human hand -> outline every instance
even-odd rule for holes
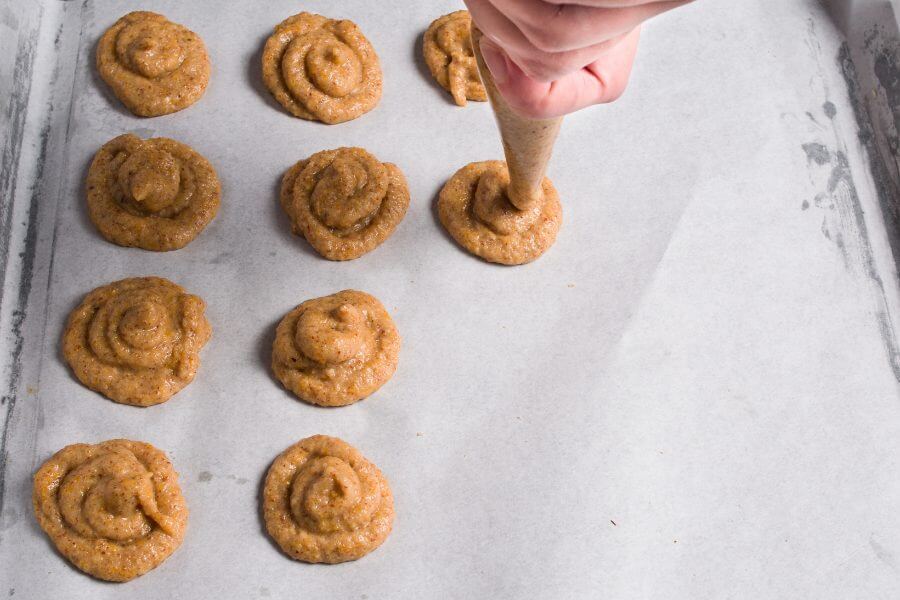
[[[532,118],[549,118],[571,113],[587,106],[614,101],[623,93],[627,84],[636,51],[641,23],[661,13],[685,4],[692,0],[465,0],[474,22],[482,32],[481,52],[498,88],[506,101],[515,111]]]

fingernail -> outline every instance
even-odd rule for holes
[[[492,75],[496,84],[501,85],[505,84],[509,78],[509,68],[507,62],[507,58],[502,50],[486,38],[482,38],[480,46],[485,63]]]

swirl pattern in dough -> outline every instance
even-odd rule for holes
[[[181,25],[170,21],[162,15],[144,10],[126,14],[106,31],[99,41],[96,56],[97,67],[102,78],[133,114],[146,117],[160,116],[181,110],[196,102],[203,94],[210,78],[210,63],[204,43],[198,35]]]
[[[156,251],[167,251],[182,248],[195,238],[217,214],[220,201],[220,184],[214,169],[204,157],[186,145],[168,138],[154,138],[143,140],[131,134],[124,134],[109,141],[97,152],[90,167],[87,182],[87,201],[90,218],[104,238],[118,245]]]
[[[161,564],[181,545],[187,524],[188,509],[178,484],[178,476],[165,454],[150,444],[122,439],[95,444],[76,444],[65,447],[45,462],[35,474],[33,485],[33,506],[38,523],[51,539],[60,553],[82,571],[102,580],[121,582],[140,576]]]
[[[511,265],[528,263],[538,258],[554,243],[561,223],[562,213],[558,195],[550,180],[545,178],[542,185],[543,197],[525,210],[520,210],[511,204],[507,196],[509,176],[505,161],[483,161],[469,164],[457,171],[441,190],[438,201],[438,213],[442,224],[454,239],[468,251],[490,262]]]
[[[450,92],[456,104],[464,107],[468,100],[487,101],[486,90],[481,81],[473,51],[470,33],[471,18],[467,10],[461,10],[442,16],[431,23],[423,38],[423,52],[426,64],[437,82],[446,90]]]
[[[367,293],[351,290],[345,290],[335,294],[306,301],[288,313],[277,326],[273,350],[272,367],[276,376],[288,390],[304,401],[323,406],[342,406],[353,403],[370,395],[388,381],[396,370],[400,347],[400,336],[390,316],[379,301]]]
[[[354,23],[347,20],[334,20],[315,14],[304,12],[288,18],[276,26],[274,33],[266,42],[262,57],[262,70],[264,83],[279,103],[295,116],[309,120],[317,120],[327,124],[335,124],[354,119],[374,108],[380,99],[382,90],[382,74],[378,58],[371,44]]]
[[[264,519],[268,533],[288,555],[297,560],[314,563],[339,563],[358,559],[380,546],[390,533],[394,516],[392,492],[384,475],[356,449],[340,439],[317,435],[300,441],[287,449],[275,459],[267,474],[262,500]]]
[[[122,280],[94,289],[70,315],[63,339],[63,353],[75,375],[85,386],[116,402],[138,406],[149,406],[164,402],[193,380],[200,363],[199,352],[211,336],[211,328],[204,314],[205,304],[201,298],[188,294],[178,285],[159,277],[142,277]]]
[[[394,164],[381,162],[361,148],[340,148],[320,152],[298,162],[287,171],[283,178],[280,197],[281,205],[290,218],[293,232],[304,237],[320,255],[331,260],[348,260],[356,258],[376,248],[390,236],[405,215],[409,204],[409,193],[407,183],[400,169]]]

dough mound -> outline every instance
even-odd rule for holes
[[[440,221],[453,238],[468,251],[490,262],[511,265],[528,263],[538,258],[554,243],[561,223],[561,207],[557,193],[549,179],[545,178],[542,185],[543,198],[525,211],[512,206],[507,195],[510,178],[504,161],[483,161],[469,164],[457,171],[441,190],[438,201],[438,210]]]
[[[302,440],[287,449],[275,459],[267,474],[262,498],[264,519],[269,534],[288,555],[297,560],[314,563],[339,563],[358,559],[380,546],[390,533],[394,516],[393,499],[389,485],[382,473],[357,450],[342,440],[317,434]]]
[[[435,80],[446,90],[450,92],[456,104],[464,107],[468,100],[487,101],[486,90],[481,81],[474,54],[470,34],[471,19],[467,10],[460,10],[441,17],[433,21],[424,35],[423,50],[425,61]]]
[[[319,152],[291,167],[284,176],[280,196],[281,205],[290,218],[293,232],[304,237],[320,255],[331,260],[348,260],[357,258],[376,248],[390,236],[405,215],[409,204],[409,190],[403,174],[396,165],[381,162],[361,148],[340,148]]]
[[[127,581],[144,574],[164,562],[182,543],[187,525],[188,509],[178,484],[178,476],[164,452],[146,443],[121,439],[103,442],[95,445],[79,444],[70,445],[57,452],[41,466],[34,476],[33,505],[38,523],[51,539],[59,552],[79,569],[99,579],[116,582]]]
[[[93,290],[70,315],[63,339],[64,357],[81,383],[116,402],[138,406],[148,406],[163,403],[193,380],[200,363],[199,352],[211,336],[211,328],[204,315],[205,303],[199,297],[188,294],[178,285],[159,277],[143,277],[120,280]]]
[[[125,15],[106,31],[99,41],[96,57],[97,67],[102,78],[131,112],[138,116],[151,117],[173,113],[191,105],[203,95],[210,77],[210,62],[203,42],[197,34],[157,13],[138,11]]]
[[[87,200],[90,218],[104,238],[118,245],[156,251],[176,250],[185,246],[196,237],[217,214],[220,201],[220,184],[215,171],[207,160],[188,146],[168,138],[154,138],[143,140],[130,133],[112,139],[99,149],[90,167],[87,182]]]
[[[288,313],[277,326],[273,350],[272,367],[275,375],[287,389],[304,401],[323,406],[345,406],[367,397],[388,381],[396,370],[401,342],[399,334],[390,316],[379,301],[370,295],[359,291],[347,290],[335,294],[306,301]]]
[[[354,119],[374,108],[380,99],[382,90],[382,74],[378,58],[371,44],[354,23],[347,20],[334,20],[315,14],[304,12],[288,18],[276,26],[274,33],[266,42],[262,58],[263,81],[279,103],[295,116],[305,119],[334,124]]]

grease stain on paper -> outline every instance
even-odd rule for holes
[[[869,544],[875,556],[883,563],[896,571],[897,569],[897,562],[895,556],[886,548],[877,542],[874,538],[870,538]]]
[[[214,474],[208,471],[202,471],[198,476],[198,481],[201,483],[208,483],[214,479]],[[250,480],[244,477],[239,477],[233,474],[228,474],[225,478],[229,480],[233,481],[239,485],[246,485]]]

